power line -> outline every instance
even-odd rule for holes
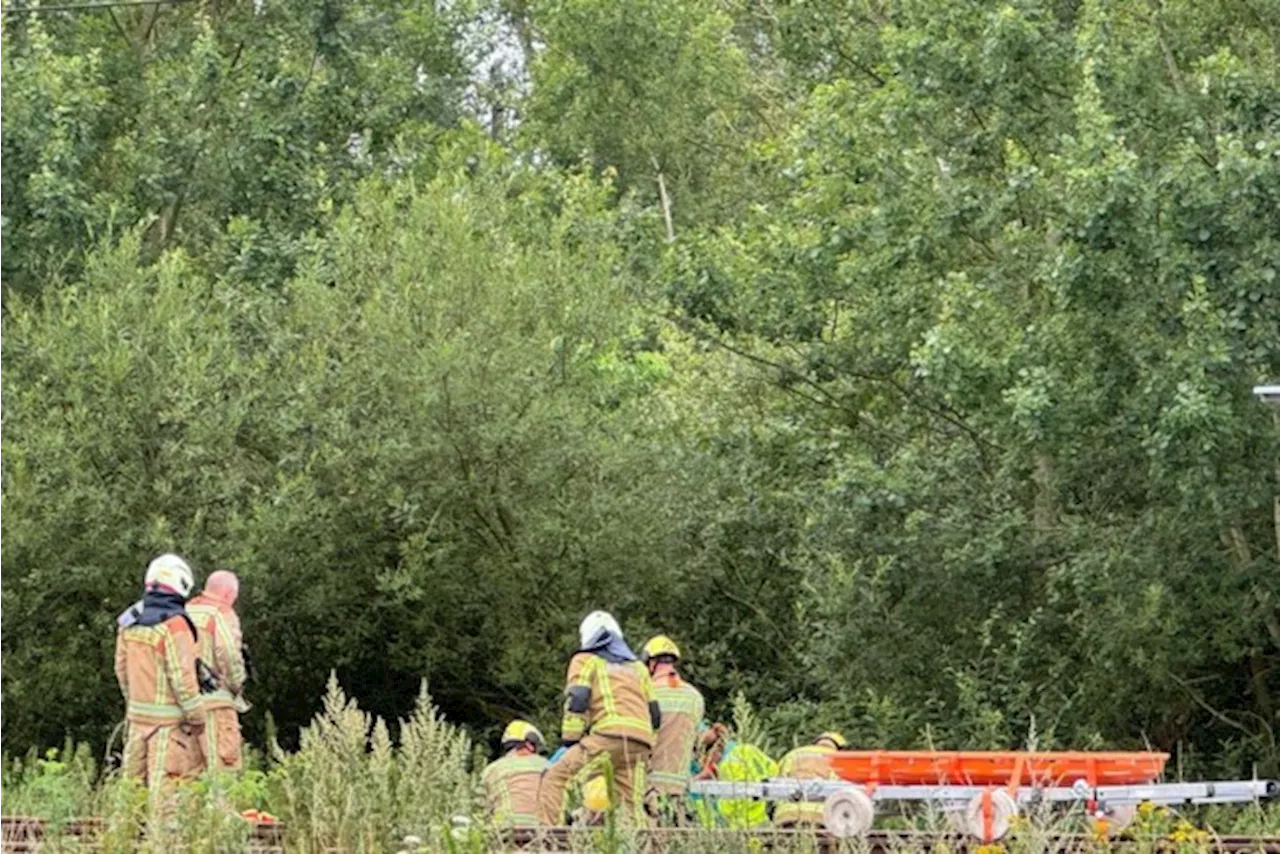
[[[19,7],[7,6],[0,9],[0,14],[35,14],[48,12],[69,11],[78,12],[125,7],[173,5],[184,3],[194,2],[194,0],[113,0],[109,2],[96,2],[55,5],[41,5],[29,7]]]

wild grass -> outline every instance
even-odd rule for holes
[[[265,810],[285,824],[284,851],[306,854],[394,854],[398,852],[466,854],[512,849],[502,832],[482,822],[470,740],[462,729],[445,720],[423,685],[411,716],[392,725],[364,711],[331,678],[320,713],[302,732],[298,751],[286,752],[272,738],[267,756],[256,754],[239,775],[219,775],[181,785],[161,798],[152,797],[142,786],[99,764],[86,745],[66,744],[63,748],[3,761],[3,811],[6,816],[37,816],[49,821],[50,836],[42,850],[51,853],[87,850],[79,839],[59,833],[77,818],[97,818],[96,849],[103,852],[227,852],[248,850],[252,826],[239,815],[246,809]],[[1151,807],[1142,809],[1125,837],[1134,853],[1208,851],[1221,835],[1280,835],[1280,804],[1263,806],[1215,807],[1181,812]],[[1082,813],[1043,810],[1018,817],[1009,836],[985,854],[1039,854],[1060,850],[1064,832],[1090,836],[1091,820]],[[568,841],[569,851],[621,854],[651,850],[648,840],[626,821],[573,832]],[[914,834],[952,830],[947,816],[937,810],[916,810],[878,815],[877,827],[898,834],[896,848],[904,852],[923,850]],[[663,849],[682,854],[734,854],[761,851],[761,842],[741,834],[689,830]],[[734,703],[735,731],[740,738],[761,737],[756,717],[744,699]],[[791,852],[818,851],[817,835],[774,840],[769,850]],[[857,852],[868,850],[866,841],[849,840],[839,850]]]
[[[467,764],[472,745],[464,730],[445,721],[423,685],[412,715],[398,723],[398,740],[394,740],[386,722],[361,710],[332,676],[319,715],[301,732],[299,750],[287,753],[273,739],[263,768],[250,767],[239,775],[218,775],[178,785],[163,797],[153,798],[137,783],[99,765],[84,744],[3,761],[3,814],[44,818],[55,836],[44,850],[74,849],[78,842],[55,835],[76,818],[100,819],[103,825],[99,839],[103,851],[243,851],[248,841],[251,826],[239,816],[246,809],[265,810],[284,824],[286,850],[293,852],[378,852],[402,850],[405,837],[459,843],[449,833],[450,818],[473,812],[472,795],[475,782]]]
[[[410,718],[399,722],[399,745],[394,744],[387,723],[360,710],[355,701],[346,697],[335,677],[331,677],[321,713],[301,734],[299,751],[289,754],[273,743],[271,751],[277,765],[270,775],[274,793],[269,810],[286,822],[290,851],[321,852],[337,847],[349,852],[378,852],[398,849],[405,837],[428,839],[439,837],[453,815],[469,815],[475,782],[467,766],[471,742],[463,730],[445,721],[432,701],[424,683]]]

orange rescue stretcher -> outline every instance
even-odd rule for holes
[[[1145,802],[1168,805],[1242,803],[1280,797],[1280,783],[1265,780],[1159,783],[1169,754],[1152,752],[1049,752],[837,751],[828,758],[835,780],[774,778],[758,783],[692,781],[689,792],[704,797],[823,803],[823,822],[829,832],[838,837],[860,836],[870,830],[878,807],[893,803],[919,803],[941,808],[961,830],[986,842],[1003,837],[1021,811],[1038,804],[1083,805],[1087,815],[1116,832],[1132,820],[1138,805]]]
[[[832,755],[829,763],[842,780],[865,785],[934,785],[947,784],[993,786],[1054,786],[1084,779],[1090,787],[1150,783],[1160,778],[1169,756],[1165,753],[1143,752],[1035,752],[920,751],[841,751]]]

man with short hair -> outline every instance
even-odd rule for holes
[[[202,592],[187,604],[187,610],[195,624],[199,635],[198,648],[199,658],[209,669],[213,680],[202,697],[204,729],[203,749],[206,767],[211,771],[238,771],[241,766],[241,734],[239,714],[249,708],[242,695],[247,676],[243,652],[240,620],[234,608],[238,596],[239,582],[235,572],[220,570],[210,575]]]

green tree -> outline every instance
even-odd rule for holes
[[[753,109],[748,57],[735,36],[733,19],[716,3],[691,0],[675,4],[644,0],[553,0],[526,4],[525,13],[541,44],[531,63],[532,90],[527,105],[530,144],[544,148],[561,163],[572,164],[584,158],[598,169],[616,169],[620,188],[634,190],[670,214],[674,223],[697,225],[710,197],[725,191],[716,184],[731,175],[759,123]]]
[[[139,233],[89,255],[83,282],[11,301],[4,334],[5,501],[23,512],[4,514],[6,699],[17,698],[5,732],[19,742],[47,742],[65,732],[103,738],[119,705],[110,667],[114,615],[130,601],[148,555],[172,549],[190,557],[201,573],[227,565],[243,573],[243,622],[264,676],[252,695],[289,732],[306,721],[328,672],[335,668],[372,710],[403,714],[425,675],[446,711],[481,726],[530,709],[552,709],[578,618],[593,606],[644,615],[655,591],[679,577],[689,545],[674,535],[683,503],[676,486],[696,488],[667,455],[662,419],[645,423],[646,398],[668,373],[662,356],[629,355],[637,311],[621,265],[612,189],[586,177],[518,167],[493,146],[466,135],[443,153],[440,174],[420,185],[410,180],[366,182],[336,219],[324,246],[276,296],[205,276],[181,251],[139,264]]]
[[[1080,745],[1098,733],[1110,743],[1148,736],[1163,747],[1215,738],[1218,748],[1248,736],[1223,762],[1274,761],[1275,555],[1267,478],[1278,438],[1247,386],[1280,370],[1274,269],[1276,191],[1275,116],[1255,109],[1276,95],[1274,45],[1228,8],[1086,4],[1070,16],[1040,4],[903,4],[851,25],[860,51],[808,95],[804,120],[761,152],[776,174],[767,199],[730,232],[708,234],[672,256],[672,295],[686,317],[763,368],[794,400],[812,471],[792,482],[804,501],[804,543],[789,561],[815,591],[800,602],[812,627],[813,687],[794,703],[795,715],[821,715],[824,701],[867,721],[869,739],[904,742],[929,727],[955,743],[1009,744],[1030,731],[1032,714],[1049,737]],[[1162,34],[1171,15],[1179,20],[1176,48]]]
[[[6,16],[7,92],[3,121],[4,186],[3,277],[7,291],[34,292],[50,280],[76,280],[86,251],[100,239],[140,223],[146,230],[142,248],[153,256],[178,245],[213,275],[228,271],[262,285],[279,284],[311,245],[307,236],[325,224],[358,179],[384,170],[403,171],[430,157],[422,143],[459,121],[466,76],[456,46],[462,13],[387,3],[302,3],[282,2],[136,7],[91,14]]]

